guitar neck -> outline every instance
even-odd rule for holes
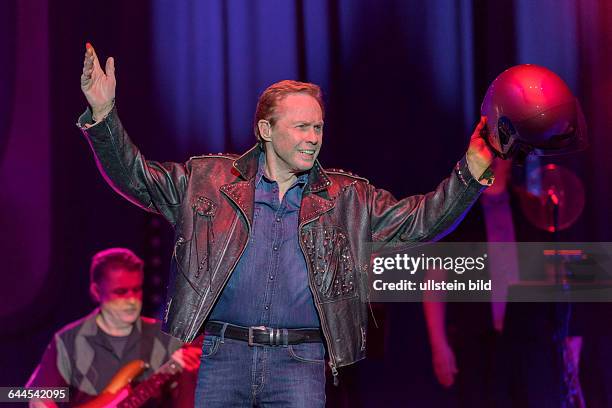
[[[179,364],[171,359],[160,367],[151,377],[137,385],[127,397],[119,403],[118,408],[136,408],[141,406],[152,397],[160,393],[160,390],[163,385],[182,370]]]

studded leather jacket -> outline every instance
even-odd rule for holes
[[[130,139],[114,109],[105,119],[88,128],[83,125],[93,122],[88,109],[79,119],[79,125],[92,148],[100,170],[113,188],[120,194],[143,209],[163,215],[175,229],[175,239],[163,325],[163,330],[184,341],[192,341],[201,329],[246,247],[253,223],[254,193],[254,179],[261,147],[256,145],[241,156],[221,154],[196,156],[184,163],[163,163],[146,160]],[[471,175],[464,157],[450,174],[433,192],[397,200],[387,191],[373,187],[366,179],[339,170],[324,170],[317,160],[309,173],[300,208],[298,233],[309,274],[309,284],[319,316],[333,374],[337,376],[337,368],[365,358],[368,314],[368,276],[371,242],[401,242],[434,240],[444,235],[471,206],[483,188]]]

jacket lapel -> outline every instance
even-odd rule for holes
[[[233,182],[224,185],[220,187],[220,191],[224,193],[242,212],[246,216],[249,226],[253,225],[254,192],[255,188],[254,181],[257,172],[259,155],[262,151],[261,145],[258,143],[233,162],[233,166],[238,173],[240,178]]]
[[[316,219],[324,213],[330,211],[335,205],[335,201],[329,198],[328,190],[332,184],[332,182],[327,175],[317,159],[309,174],[309,179],[302,198],[299,219],[300,226]]]
[[[220,190],[237,206],[246,217],[250,226],[253,224],[254,194],[255,187],[254,184],[254,177],[245,181],[238,181],[221,186]]]
[[[335,205],[335,201],[325,198],[320,195],[311,193],[305,194],[302,199],[299,217],[299,225],[301,226],[315,220],[323,214],[331,210]]]

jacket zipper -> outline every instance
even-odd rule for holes
[[[330,360],[328,363],[332,373],[334,386],[339,386],[338,372],[335,357],[331,345],[331,335],[327,326],[327,322],[325,320],[324,315],[317,299],[315,299],[314,303],[320,318],[322,329],[329,353]],[[319,298],[315,290],[313,290],[312,273],[310,262],[306,262],[308,271],[309,287],[314,297]],[[303,246],[302,237],[298,236],[298,241],[304,257],[307,260],[306,252]],[[303,226],[317,219],[318,217],[302,222],[299,226],[298,232],[301,233]]]

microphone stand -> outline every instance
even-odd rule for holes
[[[571,315],[571,304],[567,298],[570,288],[566,271],[561,262],[560,256],[558,252],[559,236],[559,198],[553,189],[548,189],[547,195],[546,205],[551,207],[552,217],[552,224],[551,228],[552,236],[552,240],[555,246],[554,251],[554,268],[555,284],[561,288],[563,297],[560,302],[555,302],[555,323],[554,340],[558,363],[560,368],[559,373],[559,383],[562,408],[571,408],[585,406],[579,402],[582,400],[581,395],[574,395],[578,390],[573,389],[574,378],[576,374],[577,367],[573,367],[572,359],[568,355],[568,349],[567,341],[569,333],[569,326]]]

